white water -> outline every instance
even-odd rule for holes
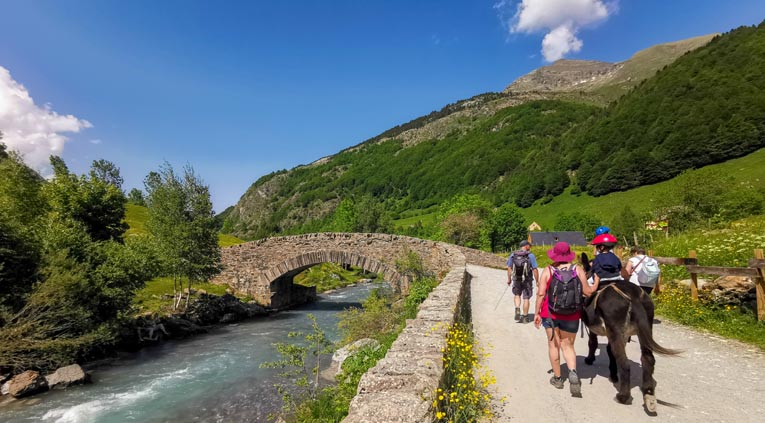
[[[336,333],[337,313],[348,306],[357,305],[377,285],[363,284],[356,287],[342,289],[320,298],[318,302],[299,309],[215,329],[208,334],[181,341],[170,342],[148,348],[92,370],[94,384],[51,392],[0,408],[0,421],[9,423],[38,421],[59,423],[184,422],[265,422],[269,413],[279,411],[280,397],[273,386],[277,379],[275,370],[259,368],[260,364],[277,358],[272,342],[288,342],[287,332],[309,329],[310,323],[305,314],[313,313],[322,327],[333,337]]]

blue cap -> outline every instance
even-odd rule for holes
[[[609,228],[606,226],[601,226],[596,229],[595,234],[596,236],[608,233],[610,233],[610,228]]]

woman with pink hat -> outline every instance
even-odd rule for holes
[[[564,380],[561,375],[560,356],[560,351],[562,348],[564,358],[569,370],[568,376],[571,394],[575,396],[581,396],[581,382],[576,371],[576,354],[574,348],[575,335],[579,328],[579,323],[583,302],[582,295],[590,296],[594,291],[587,283],[586,274],[582,268],[573,264],[576,254],[566,242],[558,242],[547,253],[548,257],[553,261],[552,265],[544,269],[540,277],[536,303],[536,311],[534,321],[536,327],[544,326],[547,334],[549,358],[551,363],[554,375],[550,380],[551,384],[561,390],[564,386]]]

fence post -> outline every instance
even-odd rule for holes
[[[765,268],[757,267],[760,277],[755,281],[756,287],[756,299],[757,317],[758,321],[765,320]],[[761,260],[765,258],[764,256],[763,249],[754,249],[754,255],[756,259]]]
[[[698,301],[698,281],[696,273],[690,273],[691,279],[691,297],[693,301]],[[693,259],[697,259],[697,254],[696,250],[690,250],[688,253],[688,257]]]
[[[657,296],[661,291],[662,274],[660,273],[655,287],[653,291]],[[654,255],[654,251],[650,248],[647,252],[648,257],[653,257]]]

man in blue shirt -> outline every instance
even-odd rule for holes
[[[533,290],[533,281],[538,280],[539,276],[537,262],[534,254],[530,252],[531,243],[525,240],[520,243],[520,250],[513,252],[509,257],[507,261],[508,285],[511,285],[514,296],[515,310],[515,320],[520,323],[527,323],[531,321],[528,315],[530,300]],[[523,302],[523,314],[520,313],[521,302]]]

